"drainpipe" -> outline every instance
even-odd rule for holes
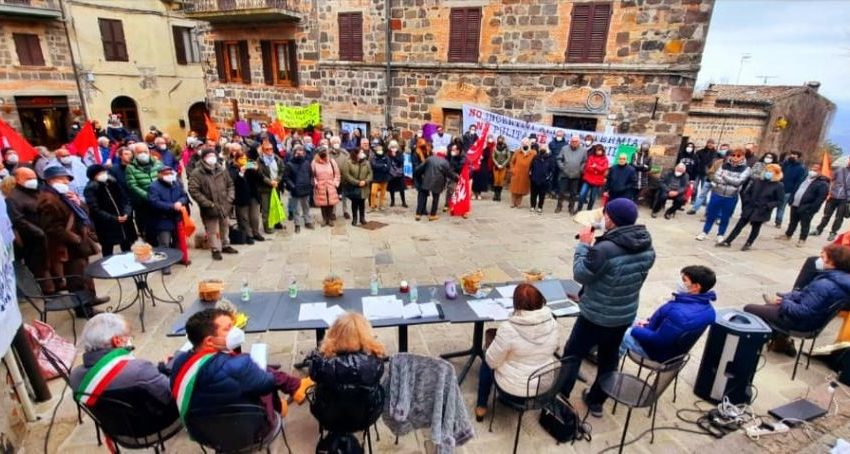
[[[386,47],[385,48],[385,83],[386,87],[385,104],[385,125],[388,131],[392,130],[391,121],[391,95],[392,79],[391,68],[392,62],[391,39],[392,34],[391,27],[391,0],[385,0],[386,33],[385,40]]]
[[[59,0],[59,3],[62,14],[62,22],[68,46],[70,59],[74,73],[76,85],[84,118],[89,119],[88,111],[86,101],[81,87],[80,80],[81,74],[78,73],[78,69],[71,44],[71,40],[68,25],[69,18],[66,12],[64,0]]]

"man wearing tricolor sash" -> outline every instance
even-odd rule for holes
[[[309,378],[301,379],[279,371],[268,371],[260,369],[249,355],[235,353],[244,338],[244,333],[238,328],[234,327],[231,313],[221,309],[207,309],[191,316],[186,322],[185,329],[188,338],[193,346],[192,350],[179,354],[174,360],[171,378],[171,391],[184,422],[191,414],[215,414],[223,406],[235,404],[253,404],[265,407],[269,423],[269,437],[276,436],[281,423],[281,415],[285,416],[282,403],[276,391],[281,391],[292,396],[295,402],[302,403],[306,396],[306,389],[313,383]]]

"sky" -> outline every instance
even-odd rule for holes
[[[838,106],[827,137],[842,147],[846,155],[850,153],[850,0],[716,0],[697,84],[699,89],[711,82],[720,83],[763,84],[766,75],[768,85],[801,85],[807,81],[821,81],[819,92]],[[750,59],[741,64],[741,54],[750,54]]]

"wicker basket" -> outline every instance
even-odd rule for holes
[[[540,281],[544,279],[544,273],[539,270],[533,269],[528,271],[524,271],[523,273],[525,277],[527,282],[533,282]]]
[[[216,302],[220,300],[224,286],[224,282],[220,280],[206,280],[199,282],[198,286],[199,300],[206,302]]]
[[[343,295],[344,291],[344,284],[341,278],[337,276],[329,276],[324,279],[323,284],[323,292],[324,296],[329,297],[338,297]]]
[[[468,295],[472,295],[477,293],[480,287],[481,280],[483,279],[483,273],[480,271],[476,271],[474,272],[465,274],[460,277],[461,284],[463,292]]]
[[[135,260],[140,263],[145,263],[151,260],[153,253],[153,248],[150,244],[145,242],[141,240],[139,240],[134,243],[132,247],[132,251],[134,255]]]

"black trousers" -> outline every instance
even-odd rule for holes
[[[849,201],[846,200],[830,199],[826,201],[823,215],[821,221],[817,227],[817,232],[823,232],[834,213],[836,215],[831,228],[830,233],[835,234],[841,229],[844,219],[847,215]]]
[[[417,202],[416,215],[424,215],[428,214],[426,211],[428,197],[431,196],[431,203],[430,216],[436,216],[439,205],[440,193],[436,192],[432,192],[425,190],[420,189],[417,193]]]
[[[562,201],[568,198],[571,203],[577,202],[581,184],[581,178],[571,178],[561,177],[558,182],[558,200]]]
[[[132,240],[128,239],[122,241],[118,243],[112,242],[101,242],[102,254],[103,258],[114,254],[114,246],[119,245],[122,252],[129,252],[131,249]],[[169,245],[164,247],[171,247]]]
[[[548,190],[548,185],[536,185],[532,184],[530,188],[530,202],[531,208],[535,208],[542,209],[544,204],[546,193]]]
[[[668,213],[675,213],[685,204],[685,198],[684,194],[680,192],[678,196],[670,198],[665,191],[658,189],[655,198],[652,208],[652,212],[656,213],[660,211],[665,207],[667,200],[673,200],[672,207],[665,211]]]
[[[810,233],[811,223],[814,213],[800,213],[797,207],[792,206],[790,212],[790,223],[785,233],[787,237],[792,237],[799,223],[801,230],[799,239],[805,241]]]
[[[757,238],[758,238],[763,222],[750,221],[750,216],[745,217],[743,215],[738,221],[726,238],[725,243],[732,243],[734,240],[741,232],[747,223],[751,224],[751,230],[746,242],[746,244],[752,245]]]
[[[565,396],[569,396],[573,388],[579,372],[581,361],[591,350],[594,346],[598,347],[598,364],[596,378],[588,394],[588,401],[592,404],[602,404],[608,398],[601,389],[599,384],[601,378],[617,369],[619,358],[619,350],[625,331],[629,328],[630,324],[614,327],[606,327],[598,325],[579,315],[565,346],[563,357],[574,357],[565,363],[566,380],[560,392]]]
[[[406,205],[406,199],[405,192],[404,190],[401,190],[397,191],[389,191],[390,197],[390,204],[391,206],[395,206],[395,196],[396,192],[398,192],[400,196],[400,198],[402,205]]]
[[[360,224],[365,223],[365,199],[361,198],[351,198],[352,214],[352,223],[354,223],[359,219]]]
[[[772,325],[775,325],[785,329],[789,328],[780,316],[780,304],[749,304],[744,307],[744,311],[756,315]]]

